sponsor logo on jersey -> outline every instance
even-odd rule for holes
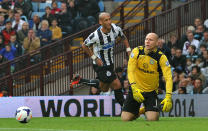
[[[153,65],[154,64],[154,60],[152,59],[150,59],[150,64]]]
[[[131,56],[132,59],[134,57],[134,53],[132,51],[130,56]]]

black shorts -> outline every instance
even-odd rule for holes
[[[157,95],[156,91],[151,91],[153,92],[143,92],[142,95],[143,95],[145,100],[144,99],[143,103],[145,107],[145,112],[148,111],[152,111],[159,112],[160,106]],[[128,112],[135,114],[137,116],[139,114],[139,110],[141,105],[141,103],[138,103],[135,99],[134,101],[132,90],[130,86],[129,88],[129,92],[124,103],[124,105],[122,110]]]
[[[115,73],[114,70],[114,66],[113,65],[107,66],[100,66],[93,64],[93,67],[95,71],[97,74],[98,79],[101,81],[105,83],[111,83],[112,82],[117,78]]]

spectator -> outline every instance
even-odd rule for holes
[[[97,18],[98,14],[100,11],[98,4],[96,0],[77,0],[77,7],[78,15],[75,19],[76,32],[77,32],[84,29],[97,23]]]
[[[181,49],[176,49],[176,54],[174,58],[173,57],[172,65],[174,68],[179,70],[185,72],[186,62],[186,57],[183,55],[182,55],[181,51],[182,53]]]
[[[4,43],[5,45],[9,43],[10,41],[10,36],[16,34],[15,32],[16,31],[12,29],[12,25],[11,21],[7,21],[6,24],[5,28],[2,32],[3,37],[4,39]]]
[[[196,28],[196,30],[194,34],[194,39],[196,39],[200,41],[202,39],[204,30],[205,30],[203,25],[198,25]]]
[[[207,46],[203,44],[201,44],[200,47],[200,49],[198,54],[199,58],[203,58],[203,52],[207,50]]]
[[[72,29],[73,21],[72,16],[71,11],[70,13],[67,9],[67,7],[66,3],[62,3],[61,6],[61,12],[59,14],[59,21],[58,19],[61,28],[63,32],[66,32],[68,34],[72,34],[73,32],[73,27]]]
[[[193,94],[202,94],[203,87],[202,86],[202,80],[200,78],[196,78],[194,82]]]
[[[59,40],[62,38],[62,32],[61,28],[57,26],[57,21],[55,18],[52,22],[52,26],[49,28],[52,32],[52,42]],[[53,57],[54,56],[55,56],[61,53],[62,51],[63,53],[63,47],[62,49],[63,46],[62,45],[58,43],[58,45],[57,43],[54,47],[53,45],[52,52],[51,51]]]
[[[26,22],[24,22],[22,26],[22,29],[17,32],[17,39],[20,44],[23,45],[24,38],[26,38],[28,34],[29,26],[30,25]]]
[[[166,44],[164,39],[159,38],[158,41],[158,46],[160,50],[164,53],[169,61],[170,61],[171,57],[171,52],[169,48]]]
[[[0,32],[2,32],[2,31],[5,27],[5,19],[4,15],[1,14],[0,17]]]
[[[10,43],[9,44],[15,48],[16,48],[15,58],[16,57],[23,55],[23,50],[22,46],[18,41],[17,43],[16,36],[17,35],[11,35],[10,39]]]
[[[16,48],[8,44],[4,46],[6,47],[4,48],[0,51],[0,54],[6,58],[8,60],[13,60],[15,57],[16,52]]]
[[[110,88],[109,87],[108,91],[104,91],[106,92],[102,91],[101,90],[100,95],[102,95],[109,96],[114,95],[114,91]]]
[[[170,49],[174,47],[179,48],[181,48],[180,43],[175,33],[171,33],[170,35],[170,39],[167,44],[167,45],[169,48]]]
[[[27,17],[27,18],[31,18],[30,17],[32,13],[32,4],[30,0],[24,1],[26,0],[17,0],[17,3],[16,1],[14,6],[16,11],[16,9],[23,9],[23,15]]]
[[[95,24],[98,16],[98,14],[100,11],[98,4],[96,0],[77,0],[78,6],[78,12],[79,12],[81,17],[87,18],[87,19],[90,24],[88,25],[92,26],[90,25]],[[95,23],[90,23],[93,22]]]
[[[52,6],[51,14],[56,16],[57,19],[57,15],[61,12],[61,9],[59,9],[56,1],[53,1],[51,6]]]
[[[52,33],[49,29],[49,24],[47,20],[43,20],[41,23],[41,30],[40,28],[37,32],[37,37],[39,37],[40,38],[41,46],[42,47],[49,44],[51,42],[52,34]]]
[[[40,18],[38,15],[34,15],[32,20],[29,21],[29,29],[33,29],[36,33],[41,27],[41,23]]]
[[[54,19],[53,21],[52,19],[52,24],[50,25],[53,25],[49,28],[52,32],[52,41],[60,40],[62,37],[62,31],[60,27],[56,25],[58,24],[56,19]]]
[[[173,64],[173,59],[175,58],[176,52],[176,47],[172,47],[171,50],[171,56],[170,61],[169,61],[172,66]]]
[[[5,47],[4,44],[3,36],[1,34],[0,37],[0,50],[1,50]]]
[[[36,38],[35,31],[32,29],[31,28],[28,32],[28,34],[26,38],[24,39],[23,46],[25,50],[25,53],[30,53],[31,55],[31,60],[30,58],[31,63],[36,63],[40,61],[40,56],[39,54],[35,55],[34,55],[36,52],[33,51],[37,50],[39,47],[40,49],[40,40],[37,36]],[[32,52],[35,53],[33,54],[32,55]]]
[[[192,76],[194,80],[195,79],[200,78],[202,82],[202,87],[206,87],[206,78],[201,72],[201,71],[200,67],[196,66],[194,66],[192,67],[191,78]]]
[[[206,45],[207,50],[208,48],[208,31],[205,31],[203,34],[203,38],[200,42],[200,45],[202,45],[202,44]]]
[[[201,18],[197,17],[196,19],[195,17],[194,24],[195,29],[196,27],[203,24]]]
[[[186,56],[187,59],[191,59],[191,61],[195,63],[195,62],[198,57],[197,52],[196,54],[196,49],[195,45],[190,45],[188,48],[188,54]]]
[[[186,29],[186,34],[183,34],[180,41],[180,49],[183,49],[184,45],[185,42],[188,41],[187,35],[192,32],[193,34],[195,31],[195,27],[193,26],[188,26],[187,31]]]
[[[188,81],[186,88],[187,94],[193,94],[193,92],[194,84],[193,86],[194,81],[192,77],[190,76],[187,77],[187,83]]]
[[[77,9],[78,8],[77,5],[77,1],[75,0],[67,0],[67,5],[68,3],[67,7],[68,9],[72,14],[72,18],[74,19],[77,15],[78,14]]]
[[[123,83],[123,91],[124,89],[123,94],[126,95],[127,95],[130,87],[129,88],[130,84],[129,86],[129,81],[128,80],[124,80]]]
[[[48,5],[45,9],[45,13],[42,17],[42,20],[47,20],[48,21],[50,26],[51,26],[52,20],[56,18],[55,15],[51,14],[51,9]]]
[[[37,38],[33,29],[30,29],[28,32],[28,34],[26,38],[24,39],[23,46],[25,50],[25,53],[29,53],[32,52],[40,47],[40,39],[38,37]]]
[[[96,88],[92,86],[93,87],[90,87],[89,95],[99,95],[100,93],[100,91]]]
[[[202,59],[203,63],[203,67],[206,68],[204,67],[208,67],[208,50],[204,50],[206,51],[203,51]]]
[[[12,28],[16,31],[18,31],[22,29],[22,26],[25,21],[22,20],[20,14],[17,12],[16,12],[14,17],[15,19],[12,23]]]
[[[5,9],[1,11],[2,13],[2,11],[5,12],[6,12],[10,9],[11,5],[11,1],[9,0],[3,0],[1,4],[2,9]]]
[[[8,12],[8,17],[7,15],[6,21],[12,21],[10,22],[14,21],[14,12],[11,8]]]
[[[183,52],[182,54],[185,55],[189,54],[188,53],[188,48],[190,45],[194,45],[196,48],[196,52],[198,52],[199,48],[199,41],[195,39],[194,38],[194,37],[192,32],[188,33],[187,37],[188,39],[189,40],[184,43]]]

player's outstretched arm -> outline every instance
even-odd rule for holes
[[[142,90],[138,88],[136,81],[135,75],[135,71],[137,66],[137,57],[139,53],[138,50],[139,52],[138,48],[134,48],[136,49],[133,49],[129,58],[128,67],[128,78],[131,85],[132,90],[133,94],[133,97],[137,102],[142,103],[144,100],[144,98],[142,94],[143,91]]]
[[[166,82],[166,94],[165,99],[160,103],[164,105],[163,106],[162,111],[167,112],[169,112],[171,110],[172,106],[172,92],[173,84],[172,77],[171,68],[167,58],[165,55],[162,55],[160,59],[160,63],[164,78]]]

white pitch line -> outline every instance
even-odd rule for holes
[[[88,131],[86,130],[71,130],[57,129],[45,129],[31,128],[0,128],[0,130],[10,130],[8,131],[13,130],[22,130],[20,131],[25,130],[26,130],[29,131],[27,130],[34,131]]]

